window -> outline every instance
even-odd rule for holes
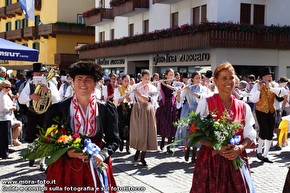
[[[171,27],[175,27],[178,26],[178,12],[174,12],[176,13],[172,13],[171,16]]]
[[[34,49],[40,50],[40,43],[38,42],[34,42],[32,46],[33,50]]]
[[[104,42],[105,40],[105,32],[103,31],[104,32],[100,32],[99,35],[99,42]]]
[[[116,39],[114,37],[114,29],[111,29],[110,34],[111,32],[111,40],[112,40]]]
[[[28,44],[27,43],[25,43],[21,45],[28,47]]]
[[[28,27],[28,21],[25,17],[23,20],[22,18],[22,28],[24,28]]]
[[[16,20],[15,23],[15,30],[20,29],[21,29],[21,27],[22,21],[20,20]]]
[[[203,23],[207,21],[207,5],[203,5],[202,7],[201,5],[201,23]]]
[[[256,25],[264,25],[265,17],[265,5],[254,5],[254,19],[253,24]]]
[[[240,23],[243,24],[263,25],[265,24],[265,5],[261,5],[253,4],[255,5],[250,4],[246,4],[242,3],[241,5],[240,16]]]
[[[250,24],[251,22],[251,4],[246,4],[242,3],[241,5],[240,18],[240,23],[243,24]]]
[[[144,20],[143,23],[143,33],[145,34],[149,33],[149,20]]]
[[[206,4],[204,5],[193,8],[193,24],[197,25],[199,24],[207,21],[207,6]]]
[[[10,31],[11,29],[11,22],[7,22],[6,25],[6,31]]]
[[[199,7],[195,7],[194,9],[193,7],[193,24],[198,25],[200,23],[199,18],[199,14],[200,16],[199,11]]]
[[[129,37],[132,37],[134,34],[134,24],[129,24]]]
[[[81,15],[83,14],[77,14],[77,23],[80,24],[85,24],[85,18]]]

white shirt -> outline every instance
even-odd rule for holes
[[[255,120],[252,114],[252,113],[251,109],[249,105],[245,103],[246,109],[245,121],[245,125],[243,130],[243,134],[244,138],[248,138],[253,141],[255,141],[256,137],[256,132],[253,126],[255,124]],[[199,112],[201,116],[207,116],[209,113],[208,104],[206,100],[207,99],[201,99],[197,107],[196,111],[197,115]]]
[[[31,102],[30,95],[31,95],[30,90],[30,84],[27,83],[23,89],[18,99],[18,100],[20,104],[29,104],[30,100]],[[60,95],[58,90],[55,84],[51,82],[49,82],[49,89],[51,90],[52,98],[52,104],[56,103],[60,101]]]
[[[2,90],[0,93],[0,121],[11,120],[13,120],[15,118],[13,110],[12,111],[13,106],[13,102],[9,96],[5,93]]]

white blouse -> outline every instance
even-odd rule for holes
[[[248,138],[252,141],[255,141],[256,137],[256,131],[253,127],[254,123],[255,125],[255,120],[252,114],[252,112],[250,106],[247,104],[245,104],[246,108],[245,123],[244,129],[243,130],[243,134],[244,138]],[[206,100],[207,99],[201,99],[197,106],[196,113],[198,113],[202,116],[207,116],[209,113],[208,104]]]
[[[2,121],[9,120],[13,120],[15,118],[13,110],[12,111],[13,106],[13,102],[9,96],[5,93],[1,91],[0,94],[0,120]]]

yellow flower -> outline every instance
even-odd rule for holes
[[[76,144],[81,142],[81,138],[76,138],[73,143]]]
[[[57,129],[58,127],[58,125],[53,124],[52,126],[47,129],[45,136],[46,137],[51,133]]]
[[[69,137],[66,135],[62,135],[57,139],[57,143],[61,143],[65,144],[68,143]]]

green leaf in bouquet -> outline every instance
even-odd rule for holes
[[[54,163],[56,161],[63,155],[64,155],[69,148],[70,147],[65,147],[67,148],[62,148],[55,151],[50,157],[47,162],[48,165],[50,165]]]

